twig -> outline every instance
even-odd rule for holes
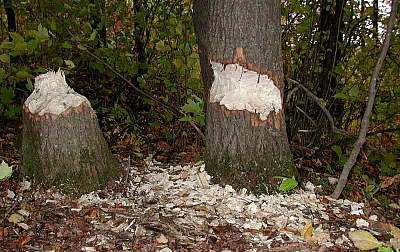
[[[383,133],[391,132],[395,132],[400,131],[400,128],[392,128],[390,129],[384,129],[371,132],[367,133],[367,136],[378,134]]]
[[[288,81],[296,85],[304,91],[321,109],[325,114],[330,124],[330,128],[333,133],[340,134],[350,138],[351,138],[355,137],[343,130],[337,128],[335,125],[333,118],[327,108],[321,103],[319,98],[315,95],[303,85],[299,83],[299,82],[289,78],[287,78]]]
[[[306,94],[308,96],[321,108],[327,117],[330,123],[330,129],[325,131],[327,131],[332,133],[341,135],[350,139],[357,139],[357,135],[352,134],[344,130],[342,130],[336,127],[333,118],[327,108],[320,102],[319,98],[304,86],[297,81],[289,78],[287,78],[288,81],[296,85],[298,85],[288,94],[293,95],[299,88],[303,90]],[[366,145],[369,149],[375,152],[381,154],[385,152],[379,150],[378,149],[367,142]],[[296,106],[296,108],[300,110],[305,116],[313,122],[314,122],[305,112],[301,110]]]
[[[359,136],[353,148],[349,158],[344,166],[337,185],[334,191],[331,196],[332,198],[337,199],[340,197],[342,191],[346,185],[348,176],[350,172],[356,161],[358,155],[362,146],[365,142],[369,124],[369,120],[372,112],[374,101],[376,93],[376,82],[379,73],[384,61],[387,52],[389,47],[390,42],[390,38],[394,24],[396,19],[397,7],[397,0],[392,0],[392,8],[388,25],[387,31],[383,45],[382,50],[372,75],[369,89],[369,93],[367,106],[362,119]]]
[[[317,124],[316,123],[307,113],[297,106],[296,105],[296,109],[300,111],[302,113],[303,113],[306,118],[309,119],[314,126],[315,127],[317,127]]]

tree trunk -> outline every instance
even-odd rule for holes
[[[62,189],[69,194],[78,195],[97,189],[114,179],[119,175],[121,168],[113,158],[101,133],[96,115],[89,102],[85,97],[78,94],[66,84],[64,74],[60,72],[51,72],[38,76],[35,80],[35,90],[26,100],[23,107],[23,113],[22,174],[33,177],[35,182],[58,186],[63,185]]]
[[[7,24],[8,24],[7,28],[9,32],[15,32],[16,30],[16,26],[15,13],[12,4],[12,0],[4,0],[4,8],[6,13],[7,19]],[[11,37],[10,40],[11,42]]]
[[[206,168],[209,174],[213,176],[214,182],[233,185],[236,189],[244,187],[255,193],[269,193],[277,191],[277,184],[273,176],[291,177],[297,175],[292,159],[287,139],[283,108],[283,75],[281,53],[280,0],[263,1],[231,0],[220,1],[212,0],[196,0],[194,4],[193,20],[195,25],[201,60],[202,75],[206,93],[205,97],[207,101],[206,116],[207,124],[206,129],[207,139]]]

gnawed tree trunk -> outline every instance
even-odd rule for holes
[[[96,115],[89,102],[84,96],[80,95],[70,88],[65,81],[65,77],[62,72],[51,72],[38,76],[35,80],[35,89],[25,102],[23,108],[23,115],[22,170],[23,174],[32,177],[35,182],[58,186],[63,185],[62,189],[69,194],[79,195],[99,188],[117,177],[121,171],[121,167],[114,159],[106,144],[99,127]]]
[[[222,1],[212,0],[196,0],[194,4],[194,20],[201,58],[202,75],[206,93],[207,106],[206,123],[207,146],[206,161],[206,168],[209,174],[213,176],[214,181],[223,184],[230,184],[236,188],[244,187],[255,193],[270,193],[277,190],[277,182],[273,176],[293,177],[297,175],[289,148],[286,132],[283,108],[283,75],[280,42],[280,0],[263,1],[229,0]]]

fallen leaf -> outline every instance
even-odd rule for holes
[[[14,213],[14,214],[11,215],[8,219],[9,222],[16,224],[20,222],[24,221],[24,217],[22,215]]]
[[[383,181],[379,184],[379,188],[386,188],[392,186],[394,184],[400,183],[400,174],[398,174],[392,177],[381,177],[379,178]]]
[[[209,187],[209,184],[205,176],[204,172],[199,172],[201,173],[197,173],[197,177],[199,184],[202,188],[206,188]]]
[[[157,244],[164,244],[168,243],[168,239],[162,234],[156,239]]]
[[[182,171],[180,175],[180,176],[182,180],[186,180],[189,176],[190,175],[188,171]]]
[[[20,190],[22,191],[29,190],[31,185],[32,184],[28,181],[24,180],[25,181],[20,182],[20,186],[21,186]]]
[[[7,190],[7,196],[5,197],[12,199],[15,197],[15,193],[12,191],[8,189]]]
[[[306,240],[312,237],[313,233],[313,228],[311,223],[307,224],[300,232],[301,236]]]
[[[8,236],[8,232],[7,228],[4,228],[0,227],[0,235],[1,237],[5,237]]]
[[[399,251],[400,249],[400,237],[396,237],[398,238],[394,238],[390,239],[389,243],[391,247],[392,246],[396,251]]]
[[[30,242],[32,238],[31,236],[26,236],[21,240],[21,244],[22,246]]]
[[[208,210],[206,206],[202,205],[198,205],[194,206],[194,209],[197,211],[207,211]]]
[[[13,169],[12,171],[12,166],[9,166],[5,161],[1,161],[3,162],[0,165],[0,181],[2,181],[8,178],[12,175]]]
[[[82,251],[89,252],[96,252],[97,251],[95,247],[82,247]]]
[[[353,232],[348,232],[349,237],[353,242],[356,247],[361,250],[370,250],[378,248],[384,244],[384,243],[377,240],[372,234],[367,231],[362,230],[358,230]]]
[[[400,238],[400,229],[393,225],[394,224],[389,224],[389,226],[391,233],[394,237],[395,238]]]
[[[30,229],[29,225],[28,225],[25,223],[18,223],[17,225],[25,230],[29,230]]]

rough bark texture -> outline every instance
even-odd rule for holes
[[[118,176],[121,170],[120,166],[113,158],[101,133],[95,113],[89,104],[85,102],[76,108],[71,107],[58,116],[49,114],[40,115],[31,113],[28,108],[24,105],[23,116],[23,136],[22,151],[23,159],[22,170],[23,174],[32,177],[35,182],[44,184],[61,186],[64,191],[70,194],[79,195],[99,188]]]
[[[267,74],[274,82],[275,86],[279,88],[283,101],[283,75],[280,42],[280,0],[265,1],[229,0],[222,1],[210,0],[196,0],[194,4],[194,12],[193,16],[200,52],[203,82],[205,86],[207,105],[206,121],[207,125],[206,133],[207,139],[206,169],[213,177],[215,182],[230,184],[236,188],[245,187],[256,193],[274,192],[277,188],[273,176],[282,176],[289,177],[296,176],[297,172],[294,166],[287,139],[283,110],[271,113],[266,120],[262,121],[257,114],[246,111],[234,110],[229,110],[217,103],[209,103],[209,94],[214,78],[210,64],[210,60],[224,64],[230,64],[237,63],[246,68],[261,74]]]

